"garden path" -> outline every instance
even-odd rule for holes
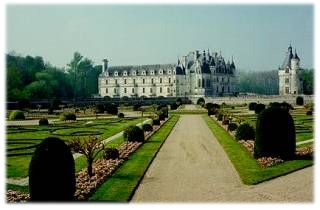
[[[247,186],[242,183],[235,169],[222,148],[200,115],[182,115],[148,170],[136,191],[132,199],[133,202],[232,202],[311,202],[313,199],[313,167],[309,167],[287,175],[256,185]]]

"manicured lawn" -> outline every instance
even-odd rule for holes
[[[130,156],[129,160],[124,163],[91,197],[90,200],[95,201],[117,201],[122,202],[130,200],[134,192],[140,181],[143,177],[150,164],[174,126],[178,120],[179,116],[174,115],[166,122],[160,130],[159,130],[145,143],[133,154]]]
[[[29,187],[27,186],[22,186],[11,184],[6,184],[6,189],[9,190],[9,189],[12,190],[21,192],[25,193],[29,193]]]
[[[46,126],[16,126],[7,128],[7,143],[6,141],[7,149],[7,177],[26,177],[28,173],[29,162],[36,147],[44,138],[50,137],[57,137],[66,141],[70,140],[76,136],[83,137],[91,135],[96,135],[103,140],[123,130],[127,127],[144,121],[147,118],[126,118],[124,119],[104,119],[81,121],[57,124]],[[86,165],[81,156],[80,159],[76,161],[76,167],[78,171]],[[117,140],[118,144],[122,140]]]
[[[251,157],[250,153],[240,144],[236,142],[230,134],[226,131],[216,122],[208,116],[204,116],[204,120],[205,120],[208,126],[215,136],[225,151],[238,173],[243,183],[249,185],[256,184],[291,172],[311,165],[313,164],[313,160],[297,160],[287,161],[284,163],[271,167],[265,168],[261,168],[258,164],[255,159]]]

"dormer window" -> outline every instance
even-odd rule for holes
[[[127,76],[127,71],[124,71],[123,74],[123,76]]]
[[[159,74],[163,74],[163,70],[161,68],[159,71]]]
[[[174,69],[172,73],[175,75],[176,73],[176,71]]]
[[[118,72],[116,70],[114,73],[114,76],[118,76]]]
[[[142,75],[146,75],[146,71],[142,71]]]
[[[151,70],[150,73],[150,75],[154,75],[154,70]]]
[[[136,71],[132,71],[132,75],[135,76],[136,76]]]
[[[168,70],[168,74],[171,74],[171,70]]]

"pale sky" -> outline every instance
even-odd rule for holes
[[[6,10],[7,14],[7,43],[6,52],[14,51],[23,55],[41,56],[47,61],[54,65],[63,67],[70,61],[74,52],[78,51],[86,57],[93,60],[96,64],[100,64],[103,58],[109,58],[110,66],[119,65],[132,65],[153,64],[176,63],[178,57],[196,49],[200,50],[221,51],[223,56],[228,60],[233,56],[237,68],[255,71],[276,69],[282,64],[289,44],[296,48],[303,68],[313,68],[314,43],[313,12],[313,5],[216,5],[212,4],[202,5],[85,5],[8,5]]]

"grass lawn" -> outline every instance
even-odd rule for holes
[[[269,180],[276,177],[287,174],[294,171],[308,166],[313,165],[313,160],[297,160],[287,161],[284,163],[274,166],[266,168],[261,168],[258,164],[255,159],[251,157],[250,153],[240,144],[236,142],[230,134],[226,131],[216,122],[208,116],[204,116],[204,120],[205,120],[208,126],[223,148],[237,171],[243,183],[248,185],[257,184],[264,181]]]
[[[179,116],[174,115],[146,142],[133,154],[130,156],[128,161],[127,161],[93,194],[90,200],[95,201],[113,201],[124,202],[130,200],[135,190],[155,156],[178,120]]]
[[[105,139],[123,130],[127,127],[144,121],[147,118],[127,118],[123,119],[100,119],[96,120],[80,121],[69,123],[56,124],[47,126],[16,126],[7,128],[7,143],[6,141],[7,149],[7,177],[26,177],[28,174],[28,168],[33,153],[37,145],[45,138],[50,136],[53,137],[57,137],[66,141],[70,140],[76,136],[83,137],[91,135],[97,135],[100,139]],[[76,167],[78,171],[86,165],[86,164],[82,156],[76,162]],[[122,141],[117,139],[116,139],[118,143]]]

